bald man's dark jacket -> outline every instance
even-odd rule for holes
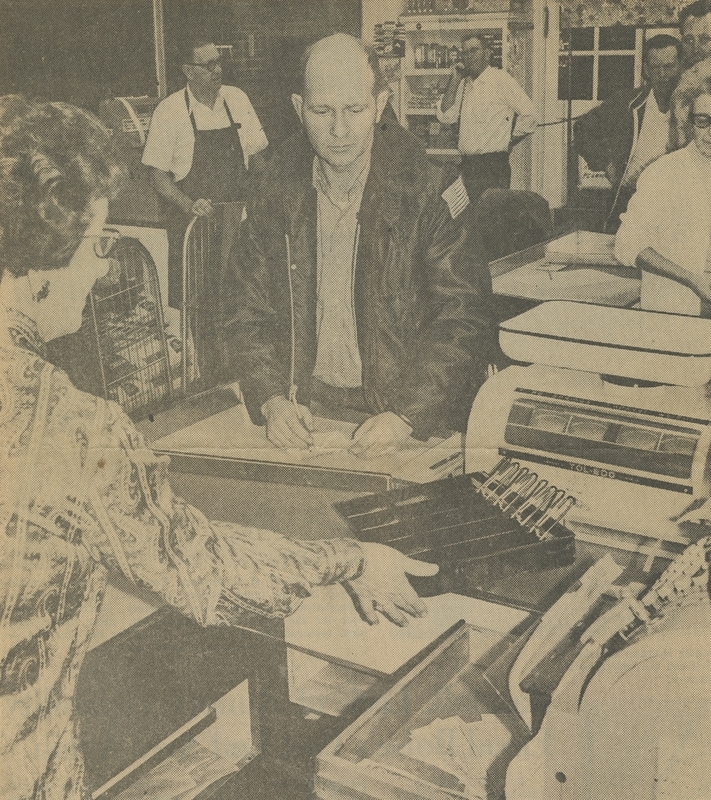
[[[447,184],[440,169],[428,162],[422,142],[396,123],[381,123],[375,133],[370,169],[359,213],[360,232],[356,257],[354,299],[365,396],[373,414],[389,410],[406,417],[414,427],[414,435],[425,438],[444,427],[463,430],[473,395],[485,377],[493,335],[489,311],[491,280],[478,238],[464,223],[467,213],[454,218],[441,194]],[[290,138],[270,160],[248,214],[233,261],[234,280],[228,304],[233,308],[227,330],[233,374],[239,381],[251,419],[262,425],[261,405],[273,395],[287,395],[295,384],[298,402],[308,406],[316,355],[317,197],[313,182],[313,151],[302,131]]]

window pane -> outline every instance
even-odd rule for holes
[[[592,100],[593,80],[593,66],[594,60],[593,56],[573,56],[570,78],[570,99],[577,100]],[[568,61],[567,57],[561,57],[559,61],[558,99],[563,100],[569,99],[569,84]]]
[[[601,56],[599,60],[598,85],[598,100],[605,100],[612,94],[621,89],[634,87],[634,56]]]
[[[571,48],[574,50],[593,50],[594,46],[594,28],[591,27],[587,28],[573,28],[570,32],[571,36],[570,37]]]
[[[599,31],[599,50],[635,50],[636,35],[635,28],[630,26],[625,26],[618,25],[610,27],[601,27]]]

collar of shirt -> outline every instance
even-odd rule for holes
[[[335,206],[344,211],[348,209],[356,199],[361,197],[366,183],[370,168],[370,154],[368,154],[362,169],[355,178],[346,193],[345,199],[341,199],[334,196],[330,186],[321,161],[318,156],[314,156],[312,175],[312,179],[313,185],[317,192],[323,195]]]
[[[12,345],[35,353],[43,359],[47,361],[47,353],[46,346],[39,333],[35,322],[23,313],[13,308],[2,309],[5,318],[1,323],[8,336]]]
[[[212,113],[219,113],[224,107],[224,99],[222,86],[219,88],[214,105],[211,107],[206,104],[199,101],[192,92],[188,83],[187,87],[188,99],[188,113],[194,111],[194,107],[200,106]]]
[[[493,71],[495,68],[488,64],[480,74],[474,78],[467,76],[466,82],[470,85],[474,83],[483,79],[485,81]]]
[[[711,158],[700,152],[693,139],[688,146],[692,159],[698,169],[706,180],[705,184],[710,194],[710,202],[711,200],[711,183],[709,183],[709,179],[711,179]]]

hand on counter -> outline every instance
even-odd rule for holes
[[[343,584],[350,595],[357,610],[368,623],[376,625],[379,621],[379,613],[397,625],[404,626],[408,624],[408,616],[421,617],[427,614],[426,606],[416,593],[407,579],[406,574],[423,577],[435,575],[439,569],[437,565],[412,559],[392,548],[379,544],[362,542],[361,546],[365,554],[365,569],[360,577]]]
[[[401,442],[408,438],[413,428],[393,412],[387,411],[366,420],[353,434],[353,443],[349,449],[352,454],[368,459],[376,458],[395,451]]]
[[[312,449],[314,445],[313,434],[313,419],[310,411],[307,407],[290,402],[286,397],[279,395],[266,400],[261,409],[266,421],[266,436],[275,446],[283,448]]]

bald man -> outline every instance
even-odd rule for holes
[[[317,42],[304,55],[302,92],[291,99],[303,126],[273,157],[249,212],[245,235],[235,259],[237,303],[231,337],[235,369],[252,421],[266,426],[268,438],[279,447],[312,447],[312,414],[357,423],[350,451],[367,459],[401,448],[411,435],[422,440],[435,433],[463,429],[474,392],[485,377],[491,336],[489,313],[490,277],[481,255],[482,249],[462,223],[468,199],[460,179],[448,188],[439,169],[428,163],[421,141],[394,122],[380,121],[389,93],[374,54],[358,39],[340,33]]]

